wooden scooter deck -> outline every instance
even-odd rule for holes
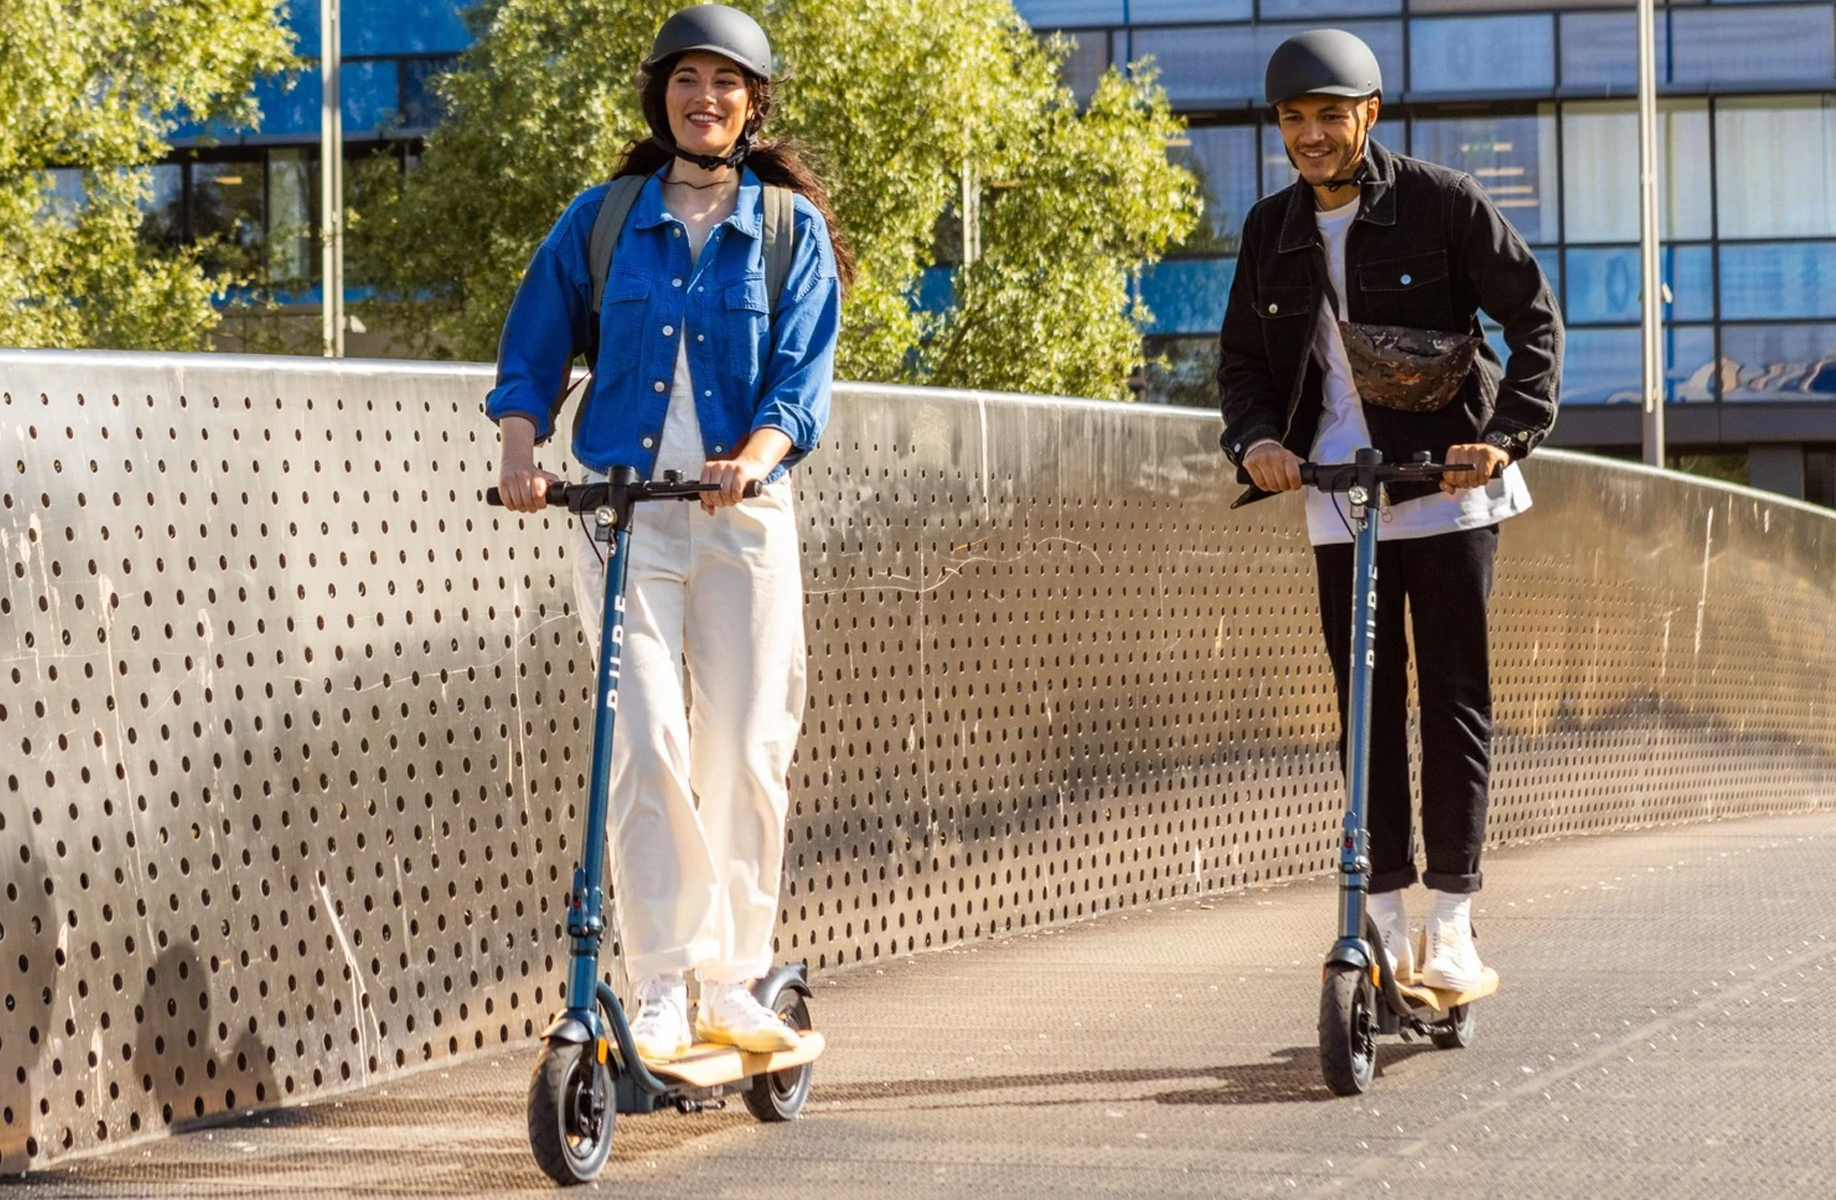
[[[819,1031],[802,1032],[800,1045],[792,1050],[773,1053],[750,1053],[725,1044],[697,1042],[685,1054],[663,1062],[644,1061],[650,1071],[662,1079],[698,1088],[709,1088],[751,1077],[795,1068],[813,1062],[825,1049],[825,1038]]]
[[[1499,989],[1499,979],[1495,970],[1488,967],[1483,969],[1482,981],[1477,990],[1462,992],[1426,987],[1417,979],[1407,983],[1398,982],[1398,988],[1403,997],[1413,1003],[1440,1013],[1444,1013],[1456,1007],[1489,997]]]

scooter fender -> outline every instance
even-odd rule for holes
[[[542,1040],[571,1044],[585,1044],[593,1041],[596,1035],[586,1022],[566,1011],[557,1016],[541,1034]]]
[[[1351,938],[1343,938],[1336,942],[1326,957],[1327,964],[1347,964],[1361,970],[1368,970],[1372,965],[1373,959],[1369,945],[1361,939]]]
[[[777,966],[756,981],[750,989],[755,997],[762,1004],[770,1008],[778,994],[785,990],[791,990],[807,999],[812,997],[813,993],[807,981],[807,970],[805,964],[796,962]]]

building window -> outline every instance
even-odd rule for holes
[[[1743,4],[1738,7],[1671,9],[1666,14],[1671,35],[1670,69],[1662,82],[1703,86],[1767,82],[1799,83],[1830,80],[1836,73],[1836,10],[1827,4],[1800,4],[1772,7]]]
[[[1161,70],[1161,79],[1175,108],[1198,109],[1226,106],[1262,106],[1266,60],[1283,40],[1311,26],[1304,24],[1262,24],[1254,25],[1147,29],[1133,30],[1131,57],[1153,56]],[[1393,89],[1402,81],[1402,29],[1399,21],[1345,21],[1338,25],[1366,40],[1376,55],[1386,80],[1394,80]]]
[[[1235,254],[1245,214],[1261,194],[1258,185],[1258,127],[1251,125],[1192,127],[1168,148],[1173,160],[1196,175],[1203,193],[1204,211],[1198,226],[1182,248],[1186,252]]]
[[[1410,93],[1499,93],[1552,90],[1554,83],[1554,18],[1552,14],[1422,19],[1410,21]]]
[[[1414,156],[1472,175],[1528,242],[1551,242],[1557,240],[1559,229],[1555,106],[1547,103],[1532,114],[1417,118],[1412,124]]]
[[[273,149],[269,158],[267,227],[267,262],[269,283],[310,281],[315,277],[317,264],[314,251],[315,233],[318,220],[319,186],[316,155],[310,156],[304,148]]]
[[[1618,247],[1572,247],[1564,252],[1567,286],[1564,311],[1567,321],[1579,323],[1637,321],[1641,314],[1639,250],[1636,246]],[[1712,320],[1715,314],[1714,256],[1708,246],[1664,246],[1660,247],[1660,275],[1671,290],[1672,300],[1665,308],[1664,320],[1697,321]]]
[[[1836,325],[1728,325],[1722,329],[1722,347],[1733,381],[1724,399],[1740,401],[1784,401],[1829,400],[1836,397]]]
[[[209,270],[226,270],[244,277],[258,268],[264,230],[264,167],[261,159],[243,159],[234,161],[193,163],[190,167],[190,240],[208,243],[203,260]]]
[[[1146,374],[1145,399],[1155,403],[1216,410],[1219,402],[1215,374],[1218,363],[1218,345],[1216,337],[1160,337],[1147,339],[1144,348],[1149,364]]]
[[[1562,397],[1564,403],[1587,404],[1639,403],[1642,394],[1640,332],[1636,327],[1619,328],[1582,328],[1567,331]],[[1707,326],[1671,326],[1664,329],[1666,400],[1672,402],[1715,400],[1717,380],[1714,349],[1714,330]]]
[[[1060,67],[1061,77],[1080,105],[1088,102],[1105,72],[1111,66],[1110,33],[1105,30],[1087,30],[1083,31],[1056,31],[1069,45],[1069,52]]]
[[[1722,237],[1836,236],[1836,114],[1829,95],[1752,98],[1723,98],[1715,101],[1716,187]]]
[[[1804,469],[1805,499],[1809,502],[1836,509],[1836,451],[1825,449],[1806,449],[1804,453]]]
[[[1639,236],[1637,106],[1628,100],[1564,104],[1562,113],[1565,235],[1570,242],[1635,242]],[[1667,240],[1705,240],[1712,236],[1707,101],[1667,101],[1661,103],[1657,122],[1661,236]]]

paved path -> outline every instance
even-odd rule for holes
[[[1316,1197],[1399,1194],[1454,1198],[1832,1197],[1836,1184],[1836,813],[1689,826],[1504,849],[1491,855],[1476,924],[1505,985],[1481,1010],[1478,1045],[1447,1053],[1385,1040],[1375,1087],[1362,1099],[1334,1099],[1321,1084],[1316,1058],[1317,963],[1331,931],[1331,884],[1320,881],[1186,902],[858,971],[820,982],[813,1014],[832,1040],[804,1120],[766,1129],[739,1112],[622,1119],[611,1166],[590,1193],[666,1198],[1041,1197]],[[528,1046],[347,1095],[56,1167],[10,1191],[22,1197],[295,1195],[448,1197],[552,1195],[523,1141],[523,1095],[534,1053]]]

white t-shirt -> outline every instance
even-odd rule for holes
[[[706,454],[694,396],[694,387],[687,356],[688,332],[685,326],[678,330],[678,347],[667,412],[653,475],[660,479],[667,470],[679,470],[685,480],[699,480],[706,462]],[[686,223],[692,263],[696,263],[712,229]]]
[[[1379,533],[1382,540],[1417,538],[1493,525],[1530,508],[1531,495],[1515,462],[1483,487],[1463,490],[1451,496],[1443,493],[1393,503]],[[1335,314],[1322,302],[1316,333],[1315,354],[1325,369],[1321,423],[1308,457],[1317,463],[1346,463],[1354,460],[1356,451],[1372,443]],[[1325,247],[1330,278],[1343,314],[1346,292],[1345,250],[1347,234],[1361,205],[1357,200],[1330,212],[1316,212],[1316,219]],[[1311,544],[1350,543],[1347,502],[1342,494],[1335,496],[1308,489],[1305,503]]]

